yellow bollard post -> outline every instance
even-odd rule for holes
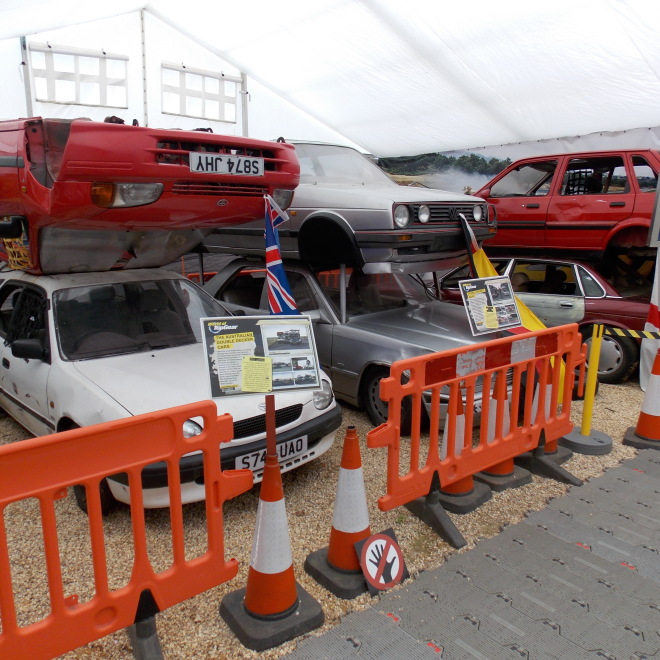
[[[604,325],[593,325],[592,340],[588,358],[589,364],[585,388],[581,434],[585,436],[589,436],[591,428],[591,424],[593,411],[593,405],[595,397],[600,353],[604,329]]]
[[[612,448],[612,437],[599,431],[591,431],[591,422],[597,382],[600,352],[604,330],[604,325],[595,325],[593,329],[591,345],[588,357],[588,368],[584,394],[583,417],[580,432],[573,431],[559,439],[559,444],[576,452],[591,455],[602,455],[610,452]]]

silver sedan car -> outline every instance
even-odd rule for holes
[[[348,267],[313,269],[299,261],[284,262],[288,280],[300,311],[312,318],[319,359],[324,370],[330,375],[336,397],[366,410],[372,422],[377,425],[387,420],[387,404],[379,397],[379,381],[389,375],[390,364],[398,360],[478,343],[485,339],[472,336],[465,310],[453,304],[428,299],[426,289],[417,275],[391,272],[368,273],[361,269]],[[267,313],[266,269],[262,261],[236,259],[223,268],[205,284],[205,289],[229,309],[243,310],[247,313]],[[409,423],[410,411],[404,407],[402,414],[402,427]],[[475,398],[475,412],[478,418],[481,408],[481,401]],[[488,338],[502,336],[497,332]]]

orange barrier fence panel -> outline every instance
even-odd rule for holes
[[[553,442],[572,430],[570,408],[575,369],[584,362],[581,337],[575,324],[563,326],[498,339],[467,347],[398,361],[391,366],[390,376],[380,382],[381,399],[388,401],[388,421],[368,433],[367,442],[369,448],[387,447],[387,494],[378,499],[381,510],[389,510],[429,494],[433,477],[437,472],[442,489],[451,489],[452,485],[537,447],[542,433],[547,444]],[[410,442],[401,443],[400,423],[402,403],[407,399],[412,407],[412,422]],[[428,432],[421,434],[424,415],[428,417]]]
[[[220,443],[229,441],[234,433],[230,415],[218,416],[215,402],[206,401],[0,446],[0,614],[2,629],[0,636],[0,658],[51,658],[135,623],[145,591],[153,597],[151,615],[233,578],[238,570],[237,560],[224,558],[223,503],[252,487],[252,473],[248,470],[220,471]],[[28,498],[36,498],[39,508],[50,612],[43,618],[23,626],[19,625],[20,603],[16,602],[6,521],[7,507]],[[78,484],[85,485],[88,496],[88,526],[93,572],[92,596],[85,602],[78,602],[78,595],[67,593],[63,580],[55,502],[65,496],[68,488]],[[112,590],[108,578],[110,558],[105,542],[98,483],[105,477],[118,473],[127,473],[130,492],[131,537],[125,540],[133,545],[133,563],[128,584]],[[141,470],[147,465],[161,461],[167,464],[172,552],[172,563],[163,570],[154,569],[149,558],[142,493]],[[181,456],[199,451],[203,455],[206,502],[206,552],[191,559],[186,559],[179,467]],[[190,418],[203,418],[203,432],[189,439],[183,436],[183,423]]]

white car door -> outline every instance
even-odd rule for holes
[[[0,331],[4,339],[0,348],[0,405],[15,419],[35,435],[44,435],[55,431],[54,425],[48,416],[48,405],[47,386],[50,369],[50,344],[48,332],[46,293],[40,288],[17,282],[15,286],[10,282],[3,286],[0,292],[0,314],[2,318],[2,327]],[[31,341],[34,347],[40,345],[43,350],[43,358],[34,358],[14,357],[12,350],[12,343],[24,340]]]

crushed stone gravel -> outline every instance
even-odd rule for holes
[[[338,624],[345,614],[366,608],[375,601],[367,594],[352,600],[341,600],[328,592],[305,573],[303,565],[308,554],[328,544],[344,433],[349,424],[356,427],[360,440],[371,532],[394,528],[412,580],[419,572],[440,566],[450,554],[471,549],[479,539],[495,536],[504,526],[520,522],[528,512],[544,508],[550,499],[563,495],[569,486],[537,475],[529,485],[498,493],[472,513],[461,515],[449,514],[469,544],[458,552],[403,507],[385,513],[378,509],[377,498],[385,493],[386,450],[366,448],[366,434],[372,427],[364,412],[343,404],[343,422],[333,448],[319,459],[283,476],[285,499],[296,580],[322,605],[326,624],[309,634],[318,635]],[[158,614],[156,620],[164,657],[208,660],[280,658],[294,649],[298,639],[259,654],[243,647],[218,614],[219,603],[226,594],[245,586],[253,537],[259,493],[259,486],[227,503],[224,510],[225,548],[226,558],[235,557],[241,564],[236,578]],[[48,589],[43,579],[44,560],[37,503],[29,499],[7,506],[4,515],[11,555],[12,576],[21,626],[38,620],[48,613]],[[638,451],[621,443],[626,428],[636,425],[644,396],[636,379],[620,385],[601,385],[593,407],[591,428],[609,435],[613,441],[613,451],[603,456],[576,454],[562,466],[584,481],[596,477],[622,461],[635,456]],[[56,505],[65,594],[78,593],[81,603],[90,598],[93,576],[85,515],[76,506],[71,493]],[[119,587],[129,581],[132,562],[131,526],[128,509],[123,507],[106,518],[105,531],[112,586]],[[60,656],[68,660],[96,659],[121,660],[134,658],[127,634],[122,630]],[[166,568],[172,559],[167,509],[146,511],[150,557],[157,570]],[[204,553],[206,538],[203,503],[184,506],[187,558]],[[26,438],[28,433],[8,417],[0,421],[0,445]],[[572,402],[572,419],[578,431],[582,422],[583,402]]]

